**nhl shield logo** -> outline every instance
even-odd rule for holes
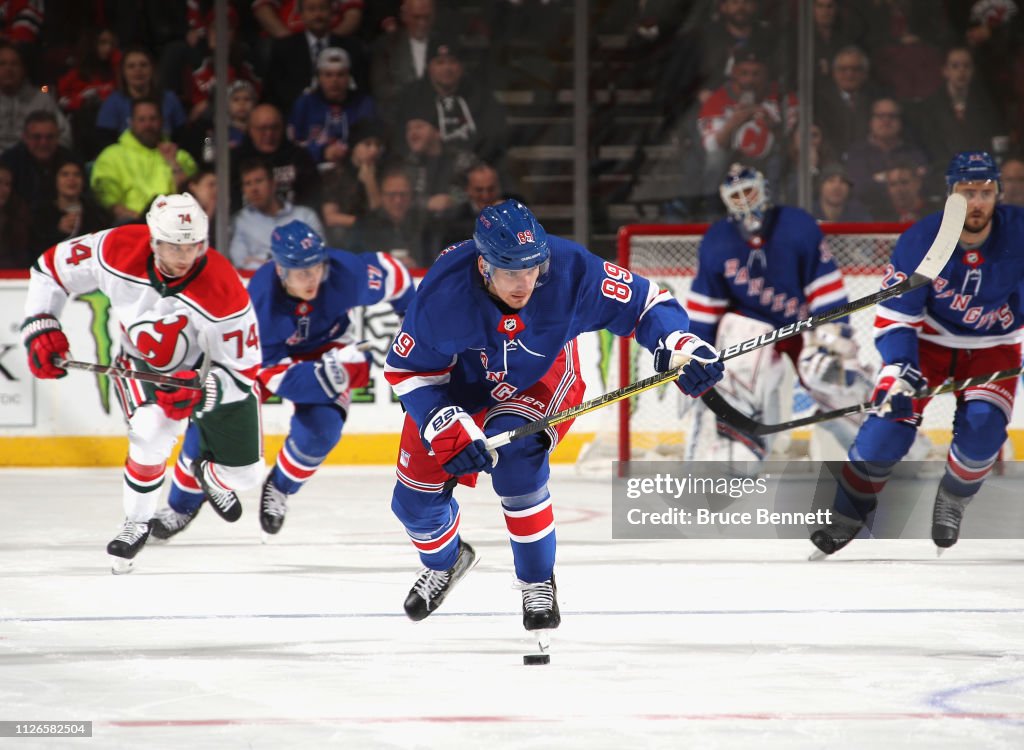
[[[507,335],[510,340],[514,339],[516,335],[525,329],[525,325],[518,315],[506,315],[500,321],[497,328],[498,332]]]
[[[963,257],[963,262],[971,268],[975,269],[985,261],[980,251],[976,249],[966,251]]]

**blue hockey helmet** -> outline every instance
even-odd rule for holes
[[[522,270],[542,266],[538,286],[546,275],[550,262],[550,251],[546,232],[531,211],[517,200],[506,200],[498,204],[484,208],[478,216],[473,238],[477,248],[486,263],[488,277],[492,268],[511,270]]]
[[[989,153],[982,151],[964,151],[955,155],[950,162],[945,175],[947,187],[947,192],[951,193],[955,185],[960,182],[979,182],[992,181],[996,183],[997,189],[1001,192],[1000,170],[995,160]]]
[[[271,252],[273,259],[282,271],[306,268],[327,261],[327,250],[321,237],[308,225],[298,220],[294,220],[274,229],[271,236]]]
[[[729,169],[720,187],[719,192],[728,212],[730,220],[737,224],[742,235],[748,240],[760,233],[764,227],[767,212],[771,206],[767,182],[761,172],[756,169],[735,162]]]

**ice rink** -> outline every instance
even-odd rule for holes
[[[557,468],[552,483],[559,540],[558,584],[563,618],[548,666],[522,666],[521,655],[533,650],[524,630],[501,511],[489,487],[461,492],[463,537],[476,546],[483,559],[438,612],[422,623],[409,623],[400,607],[420,565],[389,507],[393,471],[363,467],[323,470],[292,502],[282,534],[261,545],[254,493],[240,522],[229,526],[206,508],[187,531],[167,545],[147,545],[131,575],[111,576],[104,548],[122,521],[119,470],[4,470],[0,480],[0,720],[92,720],[92,739],[0,739],[0,747],[201,748],[756,748],[1024,748],[1024,541],[963,541],[938,560],[930,541],[858,541],[828,561],[810,563],[806,541],[612,541],[609,479],[576,477],[569,468]]]

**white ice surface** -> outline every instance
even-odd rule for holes
[[[803,541],[611,541],[609,482],[557,471],[551,482],[559,534],[558,578],[563,624],[554,637],[551,665],[523,667],[520,657],[531,650],[521,619],[502,514],[489,487],[461,492],[464,538],[475,544],[483,559],[439,611],[422,623],[409,623],[400,607],[420,565],[389,507],[393,472],[384,468],[325,469],[294,499],[281,535],[261,545],[254,496],[248,496],[242,520],[230,526],[206,508],[187,531],[165,546],[147,545],[130,576],[111,576],[104,548],[121,523],[119,470],[7,470],[0,473],[0,720],[92,720],[93,739],[0,739],[0,747],[201,748],[761,748],[1022,748],[1024,740],[1024,542],[964,540],[938,560],[930,542],[859,540],[827,562],[806,562],[811,545]]]

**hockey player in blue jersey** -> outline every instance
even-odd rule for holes
[[[597,257],[573,241],[548,235],[527,207],[510,199],[480,212],[473,238],[447,248],[426,274],[385,362],[385,374],[406,410],[392,503],[425,567],[405,601],[405,611],[413,621],[428,617],[477,560],[474,549],[460,538],[460,513],[453,491],[458,484],[474,485],[478,471],[490,473],[493,488],[501,500],[522,595],[524,625],[528,631],[555,628],[560,622],[554,575],[555,539],[548,456],[570,427],[568,422],[511,443],[490,454],[484,439],[580,403],[584,392],[575,339],[580,333],[606,328],[619,336],[635,335],[637,342],[656,353],[655,363],[663,370],[686,363],[677,382],[690,396],[698,396],[720,379],[724,368],[712,346],[687,332],[689,320],[676,300],[641,277]]]
[[[259,268],[247,286],[258,321],[263,357],[258,380],[264,397],[275,394],[295,405],[288,436],[261,490],[260,525],[267,534],[278,534],[284,521],[288,497],[299,491],[339,441],[350,403],[352,389],[365,386],[369,379],[369,356],[352,344],[349,313],[354,308],[385,301],[403,315],[414,293],[411,277],[403,265],[386,253],[355,254],[325,247],[321,237],[304,222],[293,221],[274,230],[271,236],[272,261]],[[158,512],[152,533],[163,540],[182,530],[193,519],[203,500],[197,486],[176,475],[167,507]]]
[[[735,163],[729,170],[719,190],[729,215],[711,225],[700,244],[697,272],[685,304],[691,322],[690,331],[721,349],[847,302],[843,279],[815,219],[801,208],[771,205],[768,185],[760,171]],[[809,333],[806,348],[801,338],[790,338],[733,360],[718,391],[745,414],[771,424],[783,419],[792,390],[783,387],[790,369],[784,358],[791,360],[811,396],[827,410],[864,400],[870,388],[870,377],[861,369],[848,323],[829,324]],[[770,440],[741,432],[699,407],[688,445],[688,458],[702,460],[759,461],[771,450]],[[836,436],[848,446],[855,427],[836,422],[828,426],[846,432]]]
[[[965,196],[969,209],[957,249],[933,284],[880,303],[875,322],[876,345],[883,362],[872,397],[877,413],[868,417],[858,432],[839,479],[832,524],[813,532],[811,540],[821,552],[829,555],[849,543],[863,527],[895,465],[903,458],[912,442],[928,399],[912,399],[909,394],[952,378],[959,380],[1021,365],[1020,329],[1022,325],[1019,290],[1024,278],[1024,209],[998,204],[1001,187],[998,166],[986,152],[963,152],[953,157],[946,174],[948,190]],[[964,511],[992,469],[1005,440],[1016,391],[1016,380],[1006,380],[958,391],[951,446],[933,508],[931,537],[939,549],[955,545]],[[882,286],[896,284],[914,270],[936,236],[942,215],[935,213],[915,223],[897,241]]]

